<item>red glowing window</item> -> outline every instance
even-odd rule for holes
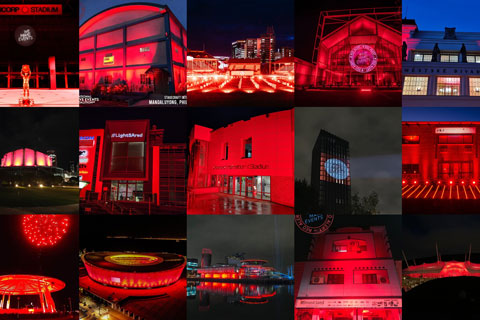
[[[419,144],[420,142],[420,137],[415,135],[405,135],[403,136],[402,137],[402,144]]]
[[[353,252],[360,253],[364,251],[367,251],[367,246],[366,241],[362,240],[357,240],[348,239],[344,240],[334,241],[332,251],[335,252],[342,252],[340,253]]]
[[[228,157],[229,147],[228,143],[225,143],[224,146],[224,156],[223,160],[228,160]]]
[[[368,270],[354,270],[354,284],[385,284],[389,283],[388,271],[384,269],[374,270],[366,269]]]
[[[438,138],[438,143],[441,144],[473,144],[473,135],[439,135]]]

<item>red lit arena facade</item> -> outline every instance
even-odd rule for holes
[[[400,275],[400,269],[393,260],[385,228],[380,226],[366,228],[348,227],[322,233],[312,240],[308,261],[296,263],[295,268],[295,319],[300,320],[308,319],[377,320],[402,320],[402,297]]]
[[[80,154],[79,178],[81,187],[80,199],[86,201],[85,207],[94,202],[100,203],[114,202],[123,206],[142,205],[150,205],[150,208],[164,208],[172,212],[184,212],[186,205],[185,177],[186,173],[186,145],[182,143],[165,143],[163,139],[164,129],[158,129],[154,126],[150,127],[150,120],[120,120],[118,121],[106,121],[105,129],[80,130],[79,142]]]
[[[52,166],[52,159],[47,155],[38,151],[33,150],[28,148],[24,148],[9,152],[4,155],[1,160],[1,167],[20,167],[24,166],[29,167],[43,166],[50,167]]]
[[[179,280],[186,265],[186,258],[180,255],[167,253],[134,253],[112,252],[99,252],[95,253],[86,253],[81,257],[90,278],[95,281],[105,285],[130,289],[147,289],[171,285]]]
[[[294,207],[294,113],[293,109],[253,117],[245,121],[239,121],[214,130],[203,126],[195,125],[190,133],[190,153],[188,182],[189,206],[195,207],[195,196],[210,194],[221,194],[231,196],[237,196],[253,201],[267,201],[289,207]]]
[[[445,200],[452,202],[461,200],[466,201],[475,201],[480,198],[480,191],[478,184],[480,176],[479,157],[480,122],[403,122],[402,127],[402,198],[409,201],[434,200],[440,201]]]
[[[133,3],[113,7],[98,13],[85,22],[80,28],[80,89],[91,90],[100,85],[108,87],[113,91],[117,85],[128,85],[128,92],[158,93],[163,94],[180,94],[186,92],[186,51],[187,39],[186,30],[168,7],[153,4],[141,3]]]
[[[312,63],[298,59],[296,73],[296,87],[300,89],[305,88],[340,89],[369,89],[376,88],[400,90],[402,81],[401,72],[401,32],[395,25],[400,25],[400,14],[398,8],[378,8],[374,9],[360,9],[325,11],[321,11],[313,51]]]

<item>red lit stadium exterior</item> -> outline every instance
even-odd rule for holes
[[[170,285],[178,281],[186,265],[186,258],[180,255],[165,253],[134,253],[112,252],[99,252],[95,253],[87,253],[82,256],[82,260],[91,279],[102,284],[115,287],[134,289],[143,289],[161,287]]]

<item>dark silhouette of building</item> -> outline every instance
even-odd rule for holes
[[[203,249],[202,250],[201,267],[202,268],[211,266],[212,256],[212,250],[210,249],[205,248]]]

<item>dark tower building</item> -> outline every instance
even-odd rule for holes
[[[318,199],[319,209],[323,212],[330,214],[351,214],[351,188],[349,158],[349,142],[334,135],[326,131],[321,130],[312,152],[311,184]]]
[[[203,248],[205,249],[202,249],[201,267],[202,268],[211,266],[212,257],[212,253],[211,249]]]

